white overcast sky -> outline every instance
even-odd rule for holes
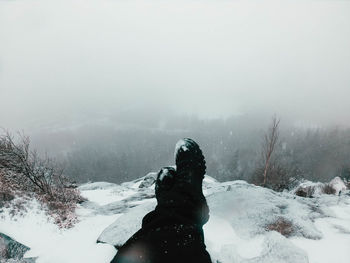
[[[148,108],[172,110],[176,113],[193,113],[210,118],[255,111],[264,111],[312,123],[323,122],[350,124],[350,1],[293,1],[283,0],[279,1],[169,0],[128,1],[124,0],[0,0],[0,126],[24,128],[26,123],[34,119],[46,120],[75,115],[86,112],[100,112],[138,110],[141,115]]]

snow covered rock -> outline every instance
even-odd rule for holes
[[[36,262],[34,258],[33,260],[32,258],[30,259],[0,259],[0,263],[32,263]]]
[[[129,212],[125,214],[120,217],[111,225],[105,229],[99,237],[97,241],[99,243],[107,243],[112,245],[116,247],[120,247],[137,231],[141,228],[142,219],[146,214],[154,209],[156,205],[156,201],[154,199],[152,202],[148,202],[139,206],[129,210]]]
[[[298,186],[292,191],[295,195],[303,197],[312,197],[316,195],[320,195],[324,193],[325,184],[320,182],[314,183],[316,182],[306,181],[305,181]]]
[[[245,248],[246,251],[239,251],[240,247],[239,244],[227,244],[222,246],[218,254],[217,252],[211,253],[212,261],[217,262],[232,263],[230,262],[239,263],[309,263],[308,258],[306,252],[299,248],[295,246],[292,242],[275,232],[271,232],[264,237],[259,244],[255,243],[251,244],[250,250],[258,250],[259,255],[255,256],[250,256],[256,254],[256,251],[249,251]]]
[[[80,191],[95,190],[105,190],[113,188],[120,188],[120,186],[116,184],[107,182],[95,182],[91,183],[87,183],[82,185],[78,187]]]
[[[321,216],[313,210],[312,203],[304,200],[296,199],[291,195],[287,193],[279,193],[269,189],[255,186],[244,182],[232,182],[226,189],[226,191],[214,193],[207,198],[210,209],[211,215],[218,216],[230,223],[237,233],[243,237],[249,238],[256,235],[263,234],[267,231],[269,226],[279,220],[283,219],[291,223],[293,231],[289,235],[301,236],[313,239],[320,239],[322,236],[319,231],[315,228],[312,221],[314,216]]]
[[[140,191],[125,198],[119,201],[114,202],[107,204],[103,206],[99,206],[97,210],[97,214],[110,215],[116,214],[125,213],[131,208],[135,207],[141,204],[146,201],[153,199],[155,197],[154,192],[155,191],[146,191],[147,187],[144,191]]]
[[[149,173],[144,177],[139,186],[139,188],[148,188],[152,186],[155,182],[156,181],[157,173],[153,172],[152,172],[150,173]]]
[[[210,188],[219,184],[219,182],[214,178],[210,176],[206,175],[204,177],[203,184],[203,188],[206,189]]]
[[[348,189],[347,188],[343,180],[339,177],[336,177],[330,181],[328,185],[333,189],[334,189],[336,195],[340,194],[339,193],[344,191]]]
[[[0,233],[0,262],[30,262],[35,262],[35,259],[23,259],[24,254],[30,249],[26,246],[16,241],[8,236],[4,234]]]
[[[95,206],[107,205],[108,204],[119,201],[130,195],[134,193],[134,191],[130,191],[130,189],[126,187],[117,184],[104,182],[97,182],[93,183],[89,183],[81,185],[78,189],[81,191],[81,195],[89,201],[95,203]]]
[[[146,175],[142,177],[135,180],[129,182],[125,182],[120,185],[122,186],[130,189],[145,188],[154,188],[154,184],[156,179],[157,173],[155,172],[151,172]]]
[[[313,197],[318,196],[324,194],[332,194],[337,195],[341,192],[342,192],[348,189],[347,188],[344,182],[345,181],[342,181],[340,177],[336,177],[333,179],[327,184],[319,182],[315,183],[316,182],[306,181],[302,183],[293,190],[292,191],[295,195],[303,197]]]
[[[296,247],[292,242],[280,235],[275,232],[272,232],[266,235],[262,248],[263,247],[261,255],[257,257],[247,260],[241,262],[258,263],[309,263],[307,253],[300,248]]]

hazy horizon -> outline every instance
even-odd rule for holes
[[[53,123],[99,116],[124,114],[142,120],[150,116],[196,115],[202,118],[224,118],[232,115],[257,114],[269,116],[274,113],[293,122],[309,125],[335,125],[348,126],[350,122],[350,104],[348,100],[350,92],[350,1],[127,1],[91,0],[63,1],[23,0],[0,1],[0,127],[15,129],[27,129],[34,126],[47,126]]]

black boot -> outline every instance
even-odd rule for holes
[[[166,194],[168,192],[173,188],[176,178],[175,179],[176,174],[176,170],[172,167],[164,167],[158,172],[155,184],[155,193],[158,203],[162,203],[161,199],[164,193]]]
[[[193,140],[188,138],[184,138],[176,144],[175,152],[176,172],[176,176],[178,183],[180,189],[188,194],[196,205],[195,204],[197,217],[204,225],[208,221],[209,217],[209,209],[205,198],[202,189],[202,185],[206,169],[205,160],[202,152],[198,144]]]
[[[191,184],[196,193],[198,194],[202,193],[202,181],[203,181],[206,169],[205,160],[201,150],[198,144],[194,140],[187,138],[181,140],[176,144],[175,153],[175,158],[177,175],[183,180],[188,183]]]

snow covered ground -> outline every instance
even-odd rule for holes
[[[25,255],[25,257],[38,257],[36,263],[50,263],[97,262],[108,262],[115,255],[115,250],[112,246],[105,244],[97,244],[96,240],[103,229],[117,219],[119,215],[92,215],[90,210],[80,207],[77,211],[80,221],[72,229],[60,229],[46,216],[44,212],[39,209],[39,205],[33,202],[30,211],[25,217],[17,216],[11,219],[6,210],[3,213],[0,222],[0,232],[6,234],[21,243],[26,245],[31,248]]]
[[[286,192],[279,193],[239,181],[220,183],[210,177],[205,177],[204,190],[211,211],[209,222],[204,226],[207,248],[213,259],[223,263],[239,262],[245,263],[258,262],[281,263],[285,262],[302,263],[327,263],[331,262],[348,263],[350,258],[350,192],[342,192],[341,196],[331,195],[319,195],[314,198],[302,198]],[[60,229],[48,218],[35,201],[28,204],[30,208],[24,217],[18,216],[11,218],[7,209],[0,211],[0,231],[31,248],[24,256],[29,257],[37,257],[37,263],[65,263],[76,262],[97,263],[109,262],[116,252],[114,245],[120,245],[140,227],[142,217],[155,206],[154,187],[139,188],[140,180],[118,185],[107,183],[90,183],[80,187],[83,196],[90,200],[77,208],[79,222],[72,229]],[[285,223],[285,236],[272,230],[281,227],[276,222]]]

